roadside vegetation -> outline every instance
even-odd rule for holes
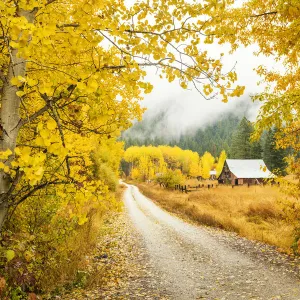
[[[15,210],[5,228],[1,242],[0,251],[5,254],[0,259],[0,299],[27,299],[29,293],[34,300],[37,294],[46,299],[62,294],[75,288],[99,285],[105,277],[101,271],[92,269],[88,257],[93,254],[100,236],[106,233],[106,223],[122,208],[121,195],[123,189],[118,183],[118,169],[123,150],[123,144],[111,140],[97,144],[97,151],[91,153],[91,179],[96,180],[102,178],[105,185],[101,192],[101,201],[82,201],[77,204],[74,194],[65,195],[59,190],[49,187],[44,192],[21,203]]]
[[[166,210],[174,213],[185,219],[196,223],[219,228],[235,232],[240,235],[251,239],[261,241],[276,246],[282,251],[289,253],[298,253],[299,249],[295,235],[297,231],[299,211],[295,207],[292,215],[289,210],[296,206],[296,202],[284,195],[277,186],[238,186],[233,188],[230,186],[220,186],[208,189],[207,184],[216,186],[216,182],[209,181],[205,183],[205,187],[186,194],[172,189],[167,189],[161,188],[157,183],[138,183],[137,185],[143,194],[152,199],[159,205]],[[194,185],[198,184],[198,182],[189,180],[186,184]]]

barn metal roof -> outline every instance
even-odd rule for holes
[[[230,171],[238,178],[274,178],[275,176],[273,173],[268,170],[263,160],[259,159],[226,159],[227,164]],[[262,170],[266,167],[266,171]]]

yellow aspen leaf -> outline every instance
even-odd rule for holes
[[[50,134],[49,130],[45,129],[42,129],[40,132],[41,137],[44,139],[44,140],[49,138]]]
[[[18,75],[17,77],[19,81],[24,83],[25,81],[26,83],[26,79],[22,76]]]
[[[89,219],[85,216],[80,216],[78,220],[78,225],[84,225],[88,220]]]
[[[12,250],[7,250],[6,253],[6,258],[8,262],[12,260],[15,256],[15,252]]]
[[[85,90],[87,86],[86,85],[84,82],[77,82],[77,84],[76,84],[79,89],[81,90]]]
[[[44,139],[43,138],[39,136],[40,137],[37,137],[35,141],[36,145],[41,146],[45,146],[44,141]]]
[[[21,149],[18,147],[16,147],[15,150],[15,154],[19,156],[20,154],[21,156]]]
[[[44,168],[43,167],[39,167],[41,168],[37,168],[39,169],[35,171],[35,174],[39,176],[43,175],[44,172]]]
[[[34,79],[28,78],[27,80],[27,84],[32,87],[33,86],[37,85],[38,83],[38,81]]]
[[[10,45],[12,48],[17,48],[15,49],[19,48],[19,43],[12,41],[11,40]]]
[[[7,158],[13,154],[11,150],[9,149],[8,149],[5,151],[0,152],[0,159],[4,159],[2,160],[7,159],[9,159]]]
[[[47,123],[47,127],[49,130],[53,130],[57,128],[57,124],[55,120],[54,119],[50,119]]]
[[[187,85],[186,82],[181,82],[180,85],[182,88],[187,89]]]
[[[29,262],[33,259],[34,255],[29,251],[25,251],[24,254],[23,254],[26,261]]]
[[[222,102],[227,103],[228,103],[228,99],[227,95],[224,95],[222,101]]]
[[[98,84],[96,80],[94,79],[90,79],[87,84],[87,90],[89,93],[93,93],[94,92],[98,89]]]
[[[16,94],[18,97],[21,97],[25,95],[25,92],[23,91],[17,91]]]
[[[21,86],[22,84],[17,77],[13,77],[10,82],[12,83],[10,84],[17,86]]]

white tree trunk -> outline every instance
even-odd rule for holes
[[[11,78],[19,76],[25,76],[26,68],[26,63],[25,59],[17,56],[18,49],[12,49],[10,53],[10,61],[8,69],[8,73],[6,76],[6,80],[3,86],[3,91],[1,99],[1,110],[0,114],[2,129],[3,130],[0,145],[0,150],[5,151],[9,149],[14,152],[16,145],[19,129],[18,125],[20,120],[20,115],[19,111],[21,100],[16,94],[18,88],[10,84]],[[9,205],[7,197],[4,195],[8,192],[11,185],[11,178],[1,170],[0,175],[0,195],[4,196],[1,204],[0,205],[0,231],[2,227],[7,215]],[[33,22],[34,18],[34,12],[20,11],[19,16],[25,16],[29,22]],[[5,162],[8,166],[13,158],[13,155],[9,160]]]

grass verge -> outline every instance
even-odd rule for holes
[[[281,200],[286,197],[280,192],[279,188],[270,186],[254,186],[248,187],[244,186],[232,188],[227,186],[221,186],[211,189],[203,188],[197,191],[186,194],[177,191],[164,189],[153,183],[148,184],[144,183],[138,183],[137,185],[143,194],[153,200],[163,208],[184,218],[200,224],[216,227],[237,233],[242,236],[274,245],[284,252],[291,253],[291,247],[294,241],[295,227],[283,214]]]

